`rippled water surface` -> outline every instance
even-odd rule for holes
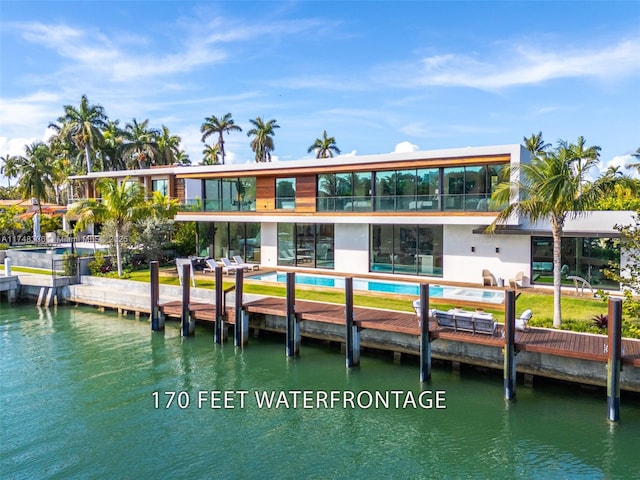
[[[41,309],[29,305],[7,307],[0,305],[1,419],[1,478],[331,478],[640,478],[640,407],[637,396],[622,396],[621,423],[612,426],[606,419],[606,392],[548,384],[528,387],[518,384],[516,402],[504,402],[501,375],[481,374],[469,369],[456,374],[445,367],[435,367],[431,384],[421,386],[416,363],[397,364],[386,356],[363,355],[360,368],[347,370],[341,350],[303,341],[300,359],[286,360],[283,338],[251,338],[247,349],[235,349],[231,343],[216,347],[209,329],[198,327],[194,338],[181,339],[177,323],[168,323],[165,333],[152,333],[147,322],[81,307]],[[423,390],[444,391],[443,409],[394,406],[367,409],[369,397],[395,390],[401,404],[408,398],[417,399]],[[274,392],[276,396],[299,390],[307,393],[310,403],[292,406],[293,392],[285,396],[278,405],[259,408],[254,395]],[[315,403],[318,394],[333,395],[360,395],[360,404],[338,403],[332,409]],[[212,391],[227,392],[227,408],[211,408]],[[223,398],[214,398],[214,407],[225,407]],[[424,406],[435,394],[422,394]],[[177,392],[168,408],[171,392]]]

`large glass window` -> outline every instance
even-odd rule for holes
[[[208,179],[204,180],[204,200],[203,207],[204,211],[255,211],[255,198],[256,182],[255,177],[242,177],[236,178]]]
[[[573,286],[573,280],[566,280],[566,276],[577,276],[583,278],[595,287],[612,287],[619,288],[618,284],[606,279],[604,275],[604,270],[609,268],[610,262],[619,262],[620,256],[620,242],[618,238],[568,237],[563,237],[561,241],[561,268],[563,283]],[[534,283],[543,284],[553,284],[553,241],[551,237],[532,237],[532,279]]]
[[[396,181],[396,171],[382,171],[380,172],[376,172],[375,176],[376,180],[375,188],[376,204],[376,210],[381,211],[395,211]]]
[[[334,225],[330,224],[278,223],[278,265],[288,265],[315,268],[334,268]]]
[[[426,169],[417,169],[417,195],[415,205],[415,210],[439,210],[440,208],[439,196],[440,190],[440,183],[439,179],[440,169],[436,168],[430,168]]]
[[[261,239],[260,234],[260,223],[254,222],[245,223],[237,222],[199,222],[198,233],[199,254],[203,256],[209,256],[218,259],[224,257],[231,259],[235,255],[241,255],[245,260],[260,263],[261,260],[260,255]]]
[[[384,272],[419,275],[442,276],[442,226],[392,225],[375,225],[371,226],[370,239],[370,272]]]
[[[358,172],[353,174],[353,211],[371,211],[371,200],[372,176],[371,172]]]
[[[160,192],[163,196],[167,196],[168,194],[168,180],[166,179],[155,179],[153,180],[152,181],[152,192],[156,192],[156,191]]]
[[[276,209],[295,209],[296,178],[284,178],[276,179]]]

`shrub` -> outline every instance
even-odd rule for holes
[[[606,330],[608,326],[608,315],[606,314],[597,314],[592,317],[592,320],[595,326],[600,329],[604,329]]]

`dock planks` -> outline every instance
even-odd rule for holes
[[[578,359],[607,362],[607,336],[541,328],[532,328],[524,332],[520,331],[516,332],[516,349],[520,351],[534,352]],[[354,307],[354,322],[359,328],[378,330],[418,336],[420,332],[416,314],[360,307]],[[300,321],[311,321],[345,325],[345,309],[344,305],[298,300],[296,304],[296,313]],[[498,327],[496,336],[457,331],[437,326],[436,322],[430,322],[431,338],[498,347],[503,347],[502,326]],[[285,316],[286,308],[286,299],[277,297],[265,297],[243,304],[244,309],[250,313]],[[622,339],[622,364],[640,367],[640,340]],[[191,314],[198,322],[215,322],[215,308],[213,304],[193,302],[189,305]],[[181,301],[174,301],[160,305],[164,314],[171,317],[180,317],[182,310]],[[235,320],[234,308],[226,307],[226,322],[233,324]]]

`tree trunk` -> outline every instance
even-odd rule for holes
[[[87,172],[91,174],[92,168],[90,155],[90,151],[88,143],[85,143],[85,155],[87,167]]]
[[[120,241],[120,228],[117,226],[115,230],[115,238],[116,254],[116,258],[118,274],[119,277],[122,277],[123,273],[122,268],[121,254]]]
[[[553,280],[554,302],[553,325],[556,329],[562,324],[561,310],[561,286],[562,282],[561,263],[561,250],[562,224],[556,219],[552,219],[551,223],[553,240]]]

